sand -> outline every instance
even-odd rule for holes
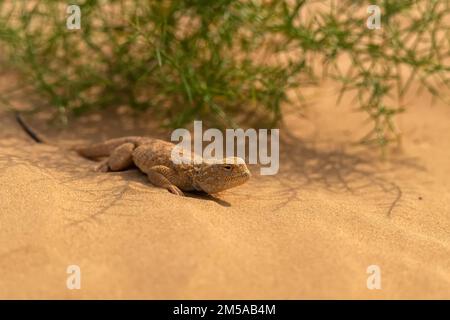
[[[35,144],[19,129],[12,116],[4,110],[0,112],[0,298],[65,299],[105,298],[111,299],[369,299],[450,298],[450,108],[442,103],[431,105],[429,97],[420,94],[409,102],[408,111],[399,118],[398,125],[404,134],[401,147],[390,151],[383,162],[378,151],[350,144],[368,128],[362,125],[363,114],[350,112],[350,100],[335,106],[332,87],[325,85],[318,92],[314,106],[306,111],[306,119],[293,114],[287,117],[281,129],[281,148],[280,171],[277,176],[259,176],[257,167],[252,167],[253,177],[249,183],[211,198],[199,196],[178,197],[148,184],[144,176],[137,171],[102,174],[92,172],[92,163],[69,152],[63,152],[55,146]],[[103,121],[100,114],[75,120],[64,130],[46,126],[45,114],[33,117],[32,124],[52,139],[64,143],[95,140],[129,134],[168,137],[170,132],[157,131],[151,119],[107,116]],[[78,265],[81,269],[81,290],[69,290],[66,286],[68,265]],[[381,270],[381,290],[368,290],[366,268],[377,264]]]

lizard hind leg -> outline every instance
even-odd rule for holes
[[[133,164],[132,155],[134,148],[135,150],[135,145],[132,143],[125,143],[115,148],[108,158],[102,161],[95,169],[96,171],[101,172],[106,172],[110,170],[113,171],[120,171],[124,170],[128,168]]]

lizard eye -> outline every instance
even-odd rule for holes
[[[223,168],[227,170],[231,170],[231,165],[224,165]]]

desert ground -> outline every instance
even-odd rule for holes
[[[325,83],[313,96],[314,104],[301,116],[291,112],[280,127],[280,172],[274,176],[261,176],[257,167],[251,167],[254,176],[247,184],[211,197],[196,195],[177,197],[148,183],[146,177],[136,170],[117,173],[97,173],[92,171],[93,163],[57,146],[34,143],[17,125],[12,114],[2,108],[0,115],[0,299],[81,299],[96,298],[117,299],[389,299],[450,298],[450,107],[441,102],[431,103],[430,97],[419,93],[407,102],[407,111],[398,118],[397,124],[402,133],[402,144],[391,148],[382,158],[379,149],[352,143],[366,131],[370,123],[364,124],[365,115],[354,111],[350,98],[337,106],[333,86]],[[30,124],[53,141],[63,144],[85,141],[95,141],[125,135],[143,135],[168,139],[171,131],[158,129],[151,117],[134,117],[106,112],[73,119],[66,128],[48,124],[46,113],[28,117]],[[66,286],[68,265],[78,265],[81,269],[81,290],[69,290]],[[381,290],[368,290],[366,268],[377,264],[381,271]]]

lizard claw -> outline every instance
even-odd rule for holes
[[[97,172],[108,172],[109,168],[108,163],[107,161],[102,161],[101,163],[94,167],[94,171]]]
[[[184,194],[177,186],[173,185],[172,185],[168,187],[167,186],[167,190],[171,193],[179,196],[184,196]]]

